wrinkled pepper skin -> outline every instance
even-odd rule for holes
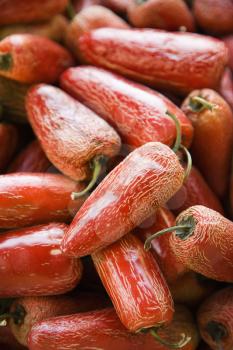
[[[173,252],[170,246],[170,239],[168,235],[163,235],[152,241],[152,247],[151,252],[155,257],[158,264],[165,278],[169,285],[182,275],[187,272],[187,268],[182,264],[178,261],[176,256]],[[175,217],[168,209],[164,208],[159,208],[150,218],[145,221],[138,227],[133,232],[142,240],[143,244],[147,238],[156,232],[169,227],[174,226],[175,222]]]
[[[131,0],[127,8],[127,12],[128,18],[130,22],[134,27],[141,28],[152,28],[161,29],[169,31],[179,30],[181,26],[187,29],[186,30],[191,32],[195,30],[194,19],[191,12],[188,7],[184,0],[169,0],[165,1],[161,0],[148,0],[140,2],[136,0]]]
[[[90,162],[97,156],[113,157],[120,151],[121,142],[120,138],[113,128],[97,115],[88,108],[75,100],[58,88],[49,85],[41,84],[33,87],[29,91],[26,98],[26,107],[30,123],[40,143],[48,158],[61,172],[75,180],[84,180],[90,176]]]
[[[192,123],[194,128],[194,136],[191,151],[194,164],[196,165],[203,175],[209,185],[212,189],[219,197],[223,197],[226,193],[230,179],[230,166],[232,154],[233,138],[233,112],[228,104],[218,93],[213,90],[207,89],[195,90],[185,99],[182,105],[182,109]],[[191,104],[192,99],[196,97],[201,97],[213,105],[213,109],[211,110],[204,108],[203,110],[195,111]]]
[[[29,336],[29,346],[30,350],[43,350],[47,349],[52,350],[82,350],[97,348],[103,350],[133,350],[167,350],[168,348],[157,341],[149,334],[134,334],[129,332],[122,324],[118,318],[113,308],[108,308],[102,310],[85,313],[81,313],[71,316],[51,318],[34,325]],[[195,350],[198,343],[198,333],[189,310],[181,306],[177,306],[177,311],[175,314],[174,319],[169,326],[158,331],[159,335],[164,336],[172,342],[176,342],[180,340],[180,336],[183,332],[193,339],[185,346],[181,349],[186,350]]]
[[[45,37],[29,34],[15,34],[7,37],[0,41],[0,75],[19,82],[29,84],[44,82],[45,83],[52,83],[56,82],[63,71],[74,64],[73,59],[68,50],[51,40]]]
[[[12,304],[10,308],[10,313],[16,315],[15,317],[11,317],[9,321],[8,320],[12,333],[20,344],[27,346],[27,341],[28,335],[33,325],[43,320],[53,317],[64,315],[68,315],[80,312],[85,312],[102,308],[102,307],[106,306],[106,300],[100,295],[93,293],[80,293],[74,296],[69,295],[38,297],[24,297],[16,299]]]
[[[233,283],[233,242],[230,238],[233,231],[233,223],[214,210],[198,205],[189,208],[181,213],[176,220],[176,225],[191,224],[192,228],[185,232],[181,230],[182,234],[180,237],[175,230],[170,237],[170,243],[173,250],[179,260],[190,269],[207,277],[215,280]]]
[[[81,198],[74,202],[70,198],[72,192],[78,189],[78,191],[84,189],[83,185],[72,181],[61,175],[56,174],[34,173],[12,173],[14,174],[0,175],[0,227],[5,229],[21,227],[38,224],[47,223],[54,221],[70,221],[85,199],[86,198]]]
[[[220,93],[223,97],[226,100],[233,110],[233,74],[230,69],[226,69],[222,77],[219,92],[220,90]]]
[[[0,123],[0,173],[4,172],[5,170],[12,158],[17,149],[19,138],[18,132],[16,127],[12,124]]]
[[[233,5],[232,0],[193,0],[193,11],[197,24],[206,32],[219,35],[228,34],[232,33],[233,29],[233,20],[232,22],[233,14]],[[217,22],[218,23],[216,26],[216,19],[218,19]]]
[[[158,142],[151,142],[142,146],[131,153],[117,166],[107,175],[86,201],[79,212],[75,217],[64,237],[62,244],[62,249],[65,254],[76,257],[88,255],[113,243],[129,232],[154,213],[155,209],[161,206],[181,187],[184,177],[184,170],[180,164],[176,155],[169,147]]]
[[[11,1],[0,0],[0,14],[1,12],[0,21],[0,25],[12,24],[37,22],[46,20],[50,20],[52,16],[53,16],[64,11],[68,3],[68,0],[42,0],[44,1],[36,0],[9,0]]]
[[[120,134],[123,142],[131,148],[135,148],[151,141],[158,141],[166,144],[170,146],[174,143],[176,136],[176,130],[174,122],[166,113],[168,111],[175,114],[181,125],[182,139],[184,145],[189,146],[192,140],[193,130],[191,123],[181,110],[166,97],[150,89],[138,84],[132,82],[112,73],[102,69],[89,66],[67,69],[61,76],[60,81],[62,88],[92,109],[112,125]]]
[[[37,140],[34,140],[17,155],[8,168],[8,169],[7,173],[22,172],[46,172],[51,165],[51,163],[50,163]]]
[[[173,33],[150,29],[139,30],[107,28],[109,29],[102,28],[83,35],[79,41],[79,46],[83,56],[83,60],[87,63],[109,69],[131,78],[137,81],[150,85],[156,88],[163,88],[174,93],[185,95],[194,89],[201,88],[217,88],[225,66],[228,60],[228,54],[227,49],[224,43],[217,39],[196,34],[188,33]]]
[[[169,200],[167,204],[170,209],[177,215],[183,211],[183,210],[187,209],[192,206],[197,205],[202,205],[214,210],[224,215],[224,211],[222,206],[218,198],[208,185],[198,169],[193,166],[191,171],[188,177],[179,191]]]
[[[118,16],[113,12],[105,7],[98,5],[92,5],[84,9],[76,15],[70,24],[67,30],[66,37],[66,45],[72,52],[76,58],[80,58],[79,45],[78,41],[81,35],[94,29],[105,27],[113,27],[126,29],[130,26],[122,18]]]
[[[233,287],[228,287],[223,289],[222,289],[213,294],[207,299],[203,303],[200,307],[197,314],[197,320],[201,335],[205,342],[214,350],[218,350],[221,343],[221,345],[224,350],[231,350],[233,343]],[[217,334],[217,329],[208,332],[208,326],[213,322],[214,322],[224,329],[225,333],[218,342],[216,332]],[[216,338],[211,338],[216,336]]]
[[[63,255],[60,249],[60,242],[68,225],[61,223],[52,223],[47,225],[41,225],[22,229],[5,233],[0,236],[0,263],[1,267],[0,276],[1,280],[0,291],[0,298],[27,296],[41,296],[61,294],[73,289],[78,283],[82,274],[82,265],[80,260],[69,258]]]
[[[143,244],[139,239],[131,234],[128,234],[120,240],[109,246],[93,254],[92,257],[97,271],[112,301],[118,316],[125,327],[133,333],[145,328],[155,327],[167,324],[172,320],[174,311],[173,302],[168,286],[153,255],[145,251]]]

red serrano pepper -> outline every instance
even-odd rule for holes
[[[142,146],[131,153],[116,167],[108,174],[86,201],[74,219],[64,237],[62,244],[62,248],[64,253],[71,256],[84,256],[92,253],[114,242],[129,232],[147,218],[154,213],[155,209],[162,205],[181,187],[184,177],[184,171],[176,155],[169,147],[158,142],[151,142]]]
[[[50,223],[52,224],[36,226],[2,234],[0,237],[0,267],[1,265],[0,275],[1,282],[0,289],[0,297],[5,298],[7,297],[49,295],[62,294],[74,288],[80,280],[82,272],[81,260],[69,258],[61,254],[60,243],[66,229],[68,225],[56,223]]]
[[[212,88],[217,87],[228,59],[227,49],[222,41],[217,39],[196,34],[186,33],[173,33],[147,29],[141,30],[107,28],[100,28],[92,31],[83,35],[79,41],[79,45],[84,61],[105,68],[107,68],[138,81],[148,84],[157,88],[162,88],[173,91],[180,94],[186,94],[194,89],[207,87]]]
[[[2,175],[0,177],[0,228],[8,229],[43,223],[48,223],[52,221],[69,221],[83,203],[84,198],[80,198],[75,202],[71,201],[70,196],[72,192],[76,189],[79,191],[83,189],[83,185],[74,182],[61,175],[55,174],[33,173],[12,173],[14,174]]]
[[[60,74],[67,68],[73,65],[73,60],[69,52],[61,46],[50,39],[40,36],[28,34],[15,34],[7,37],[0,41],[0,75],[20,82],[30,84],[42,82],[48,83],[52,83],[57,81]]]
[[[182,142],[186,147],[191,144],[193,133],[193,129],[190,122],[183,112],[164,96],[154,91],[139,84],[133,83],[119,76],[105,70],[93,67],[87,66],[73,68],[66,70],[62,75],[60,81],[62,88],[92,109],[112,125],[120,134],[124,143],[132,148],[138,147],[150,141],[158,141],[168,145],[172,145],[176,137],[176,130],[174,122],[166,113],[168,111],[176,116],[181,126]]]
[[[158,263],[164,276],[169,284],[175,281],[186,272],[187,272],[187,268],[182,264],[178,260],[176,256],[173,252],[170,245],[170,240],[169,236],[165,235],[157,238],[156,240],[152,241],[152,252],[155,256],[156,260]],[[174,225],[175,223],[175,218],[169,210],[165,208],[159,208],[150,218],[145,221],[138,227],[134,231],[143,242],[155,232],[156,232]]]
[[[227,282],[233,282],[233,242],[230,238],[233,228],[233,223],[214,210],[198,205],[189,208],[181,213],[176,220],[176,226],[157,232],[157,234],[153,235],[146,241],[145,246],[146,249],[150,248],[150,242],[157,236],[169,231],[173,233],[170,238],[170,243],[173,250],[177,257],[177,259],[191,270],[195,271],[211,279]]]
[[[120,138],[113,128],[108,125],[105,121],[88,108],[76,101],[60,89],[52,86],[42,84],[33,87],[29,92],[26,99],[26,106],[30,123],[40,142],[40,143],[48,158],[56,167],[66,175],[76,180],[84,180],[90,177],[91,167],[94,167],[93,177],[88,187],[89,190],[94,184],[98,176],[101,169],[101,164],[104,158],[115,156],[119,152],[121,144]]]
[[[221,290],[210,296],[201,306],[198,311],[197,318],[200,331],[201,335],[204,340],[212,349],[217,350],[219,349],[230,350],[232,349],[233,341],[233,287],[229,287]]]

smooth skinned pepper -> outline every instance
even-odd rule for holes
[[[0,276],[1,281],[0,290],[0,297],[5,298],[23,296],[37,296],[62,294],[74,288],[78,283],[82,274],[82,265],[79,259],[68,258],[61,253],[60,246],[60,242],[68,225],[61,223],[52,223],[48,225],[41,225],[14,231],[2,234],[0,238],[0,263],[1,267]]]
[[[182,111],[163,95],[156,92],[139,84],[131,82],[117,75],[102,69],[89,66],[67,69],[62,75],[60,79],[60,83],[63,89],[92,109],[112,125],[119,133],[122,138],[122,142],[131,148],[135,148],[151,141],[158,141],[168,145],[172,145],[176,137],[176,128],[174,122],[166,113],[169,112],[175,115],[181,125],[182,142],[187,148],[191,144],[193,133],[193,129],[191,123]]]
[[[14,174],[0,175],[0,228],[5,228],[5,229],[21,227],[37,224],[46,223],[53,221],[70,221],[82,204],[86,197],[81,198],[74,202],[70,200],[71,193],[75,190],[81,191],[84,187],[82,184],[73,182],[62,175],[56,174],[34,173],[12,173]]]
[[[91,255],[98,273],[112,301],[118,316],[125,327],[132,332],[137,332],[145,328],[156,327],[168,324],[172,320],[174,311],[173,302],[168,286],[153,255],[145,251],[142,242],[136,237],[129,233],[125,237],[109,246]]]
[[[150,242],[157,236],[169,231],[169,232],[173,232],[170,238],[170,243],[174,253],[181,262],[190,269],[212,279],[231,283],[233,280],[233,242],[231,238],[233,227],[233,223],[214,210],[198,205],[189,208],[181,213],[176,220],[176,225],[168,229],[157,232],[157,234],[153,235],[146,241],[145,246],[146,249],[150,248]]]
[[[176,215],[192,206],[197,205],[203,205],[209,208],[219,212],[219,213],[224,214],[223,208],[218,198],[208,185],[203,177],[196,167],[192,167],[189,175],[185,182],[179,191],[168,201],[167,205]]]
[[[228,287],[223,289],[216,292],[203,302],[198,311],[197,318],[200,331],[202,337],[209,346],[214,350],[222,349],[227,350],[231,350],[233,342],[233,287]]]
[[[69,52],[61,46],[48,38],[36,35],[28,34],[15,34],[7,37],[0,41],[0,75],[19,82],[29,84],[44,82],[45,83],[52,83],[56,82],[63,71],[74,64],[73,59]]]
[[[0,172],[1,174],[5,170],[15,153],[18,145],[19,137],[17,129],[15,125],[3,123],[0,123]]]
[[[97,169],[101,170],[101,165],[104,159],[110,157],[117,155],[120,150],[121,144],[120,138],[113,128],[109,125],[101,118],[87,107],[78,102],[61,90],[53,86],[41,84],[33,87],[29,92],[26,99],[26,107],[31,125],[40,142],[40,143],[48,158],[61,172],[75,180],[87,180],[91,175],[91,167],[94,168],[92,176],[94,183],[99,174],[94,174]]]
[[[218,196],[223,197],[226,193],[229,184],[230,176],[230,166],[232,154],[233,140],[233,114],[231,109],[227,102],[216,92],[214,90],[206,89],[201,90],[196,90],[189,94],[183,103],[181,108],[193,124],[194,130],[194,136],[191,149],[193,161],[204,176],[207,182],[212,189]]]
[[[177,156],[169,147],[158,142],[151,142],[142,146],[131,153],[117,166],[107,175],[86,201],[79,212],[75,217],[64,237],[62,244],[62,249],[64,253],[70,256],[84,256],[92,253],[111,244],[129,232],[147,218],[154,213],[155,209],[163,205],[181,186],[184,179],[184,170],[180,164]]]
[[[30,334],[28,343],[30,350],[42,350],[46,349],[57,350],[78,350],[84,350],[88,348],[98,348],[104,350],[133,350],[165,350],[169,349],[155,340],[151,334],[134,334],[130,332],[122,325],[113,308],[108,308],[102,310],[76,314],[71,316],[51,318],[34,325]],[[177,311],[171,324],[167,327],[158,331],[159,335],[164,338],[166,337],[171,343],[179,341],[182,333],[185,333],[187,339],[192,339],[181,349],[186,350],[195,350],[199,340],[197,330],[189,310],[181,306],[177,306]]]
[[[51,165],[51,163],[50,163],[37,140],[34,140],[17,155],[8,168],[7,173],[22,172],[46,172]]]
[[[185,95],[194,89],[201,88],[216,88],[219,82],[225,66],[228,60],[228,53],[224,43],[217,39],[197,34],[187,33],[173,33],[156,30],[134,30],[128,29],[102,28],[90,32],[83,35],[79,41],[79,45],[84,61],[105,68],[107,68],[138,81],[142,82],[157,88],[163,88],[179,94]]]
[[[166,280],[169,284],[175,281],[181,276],[187,272],[187,268],[179,261],[171,248],[170,244],[170,240],[169,236],[165,235],[157,238],[156,240],[152,241],[152,247],[151,251],[159,265],[164,276]],[[135,234],[142,240],[143,244],[149,236],[150,237],[153,233],[172,226],[175,224],[175,218],[173,214],[166,208],[158,208],[152,216],[145,221],[138,227],[134,230],[134,234]]]

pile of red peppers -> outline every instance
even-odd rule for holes
[[[13,0],[0,0],[0,350],[167,350],[172,349],[195,350],[233,350],[233,29],[233,4],[232,0]]]

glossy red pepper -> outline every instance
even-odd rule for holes
[[[53,318],[41,322],[33,326],[31,333],[29,335],[29,344],[30,350],[43,350],[48,349],[65,350],[81,350],[97,348],[103,350],[133,350],[168,350],[167,346],[162,345],[155,340],[150,334],[134,334],[127,331],[118,318],[113,308],[109,308],[103,310],[86,313],[82,313],[70,316]],[[164,329],[157,331],[162,336],[166,336],[171,342],[175,342],[179,341],[182,333],[185,333],[187,338],[193,339],[182,348],[184,350],[195,350],[199,340],[197,330],[190,313],[185,307],[178,306],[174,319],[170,325]]]
[[[177,156],[169,147],[158,142],[152,142],[144,145],[132,152],[116,167],[110,172],[88,198],[71,224],[64,237],[62,244],[62,249],[65,254],[72,256],[84,256],[92,253],[114,242],[139,225],[148,217],[154,213],[155,209],[161,206],[181,187],[184,177],[184,170],[180,164]]]
[[[197,318],[200,331],[201,335],[204,340],[212,349],[217,350],[221,348],[225,350],[231,350],[233,343],[233,288],[232,286],[220,290],[208,298],[201,306],[198,311]]]
[[[129,28],[129,25],[122,18],[118,16],[113,12],[105,7],[98,5],[92,5],[84,9],[76,15],[70,24],[67,30],[66,37],[66,44],[77,58],[79,58],[80,54],[78,41],[81,35],[94,29],[100,28],[104,27]]]
[[[182,141],[185,146],[190,146],[193,134],[193,129],[190,122],[180,109],[164,96],[150,89],[138,84],[132,82],[105,70],[89,66],[72,68],[67,70],[61,76],[60,81],[62,88],[79,100],[88,106],[114,126],[121,136],[123,142],[131,148],[135,148],[151,141],[158,141],[170,145],[174,143],[176,136],[176,128],[174,122],[166,113],[168,111],[174,114],[180,123],[182,136]]]
[[[226,193],[230,179],[230,164],[232,155],[233,137],[233,114],[230,107],[227,103],[216,91],[208,89],[204,89],[202,90],[196,90],[187,96],[182,105],[182,110],[192,122],[194,129],[194,136],[191,151],[193,160],[211,188],[218,196],[223,197]]]
[[[1,281],[0,290],[0,297],[4,298],[22,296],[37,296],[62,294],[74,288],[78,283],[81,277],[82,271],[82,265],[80,260],[66,257],[62,253],[60,249],[61,240],[68,225],[61,223],[52,223],[50,224],[31,227],[5,233],[0,235],[0,267],[1,265],[0,276]]]
[[[76,101],[60,89],[52,86],[41,84],[33,87],[29,92],[26,99],[26,107],[29,119],[34,131],[38,138],[42,147],[50,161],[61,171],[66,175],[76,180],[84,180],[90,177],[91,170],[90,166],[94,166],[93,177],[96,168],[101,164],[103,158],[115,156],[119,152],[121,144],[120,138],[113,128],[97,115],[88,108]]]
[[[191,12],[184,0],[169,0],[165,1],[161,0],[132,0],[127,8],[127,12],[128,18],[130,22],[134,27],[143,28],[152,28],[168,30],[169,31],[178,30],[183,27],[187,31],[195,31],[194,19]]]
[[[0,173],[4,172],[9,163],[14,155],[17,149],[19,138],[18,132],[16,127],[12,124],[0,123]]]
[[[53,83],[57,81],[60,74],[67,68],[73,65],[73,58],[67,50],[58,44],[48,38],[36,35],[26,34],[13,34],[0,41],[0,75],[17,81],[23,83],[31,84],[40,82]]]
[[[152,247],[151,251],[154,255],[156,259],[166,280],[169,284],[177,280],[182,275],[187,272],[187,268],[182,264],[178,260],[176,256],[173,252],[170,245],[169,241],[170,239],[168,235],[164,235],[159,237],[152,242]],[[150,218],[145,221],[138,227],[133,232],[142,240],[143,244],[147,238],[152,234],[165,228],[172,227],[175,223],[175,218],[169,210],[165,208],[159,208]]]
[[[212,279],[231,283],[233,280],[233,242],[230,238],[233,231],[233,223],[214,210],[198,205],[189,208],[181,213],[176,220],[176,225],[166,230],[174,233],[170,237],[170,244],[179,261],[190,269],[207,277]],[[145,245],[146,249],[150,247],[150,240],[155,238],[156,234],[148,239]],[[157,234],[162,234],[161,230]]]
[[[222,77],[219,91],[225,100],[226,100],[233,110],[233,73],[229,70],[231,69],[226,69]]]
[[[205,31],[211,33],[219,35],[230,33],[232,33],[233,29],[233,20],[232,22],[233,14],[233,5],[232,0],[193,0],[193,12],[198,25]],[[218,19],[217,22],[218,23],[216,26],[216,19]]]
[[[51,165],[51,163],[50,163],[37,140],[34,140],[18,154],[10,165],[7,172],[9,173],[20,172],[46,172]]]
[[[220,212],[218,213],[224,214],[223,208],[218,198],[217,197],[208,185],[203,177],[197,168],[193,167],[187,179],[184,183],[180,190],[169,200],[167,204],[169,208],[176,214],[178,214],[184,210],[192,206],[197,205],[203,205],[214,210]]]
[[[141,30],[133,30],[108,28],[108,29],[97,29],[85,34],[80,38],[79,43],[84,60],[89,63],[109,69],[138,81],[148,84],[157,88],[163,88],[174,92],[177,94],[186,94],[196,88],[216,88],[219,82],[225,66],[228,60],[227,49],[222,41],[217,39],[196,34],[188,33],[173,33],[147,29]]]
[[[81,198],[74,202],[70,199],[71,193],[75,190],[81,191],[84,187],[82,184],[76,183],[61,175],[56,174],[34,173],[12,173],[14,174],[2,175],[0,177],[0,228],[4,228],[7,229],[27,226],[35,224],[46,223],[53,221],[70,221],[82,204],[85,198]]]
[[[80,293],[74,296],[70,295],[40,297],[23,297],[15,300],[11,306],[9,314],[10,319],[8,320],[12,333],[20,344],[27,346],[27,341],[28,335],[33,325],[43,320],[53,317],[64,315],[68,315],[80,312],[86,312],[92,310],[100,309],[107,305],[106,300],[103,296],[95,293],[88,293]]]
[[[128,234],[120,240],[105,248],[91,255],[98,273],[112,301],[118,316],[125,327],[132,332],[137,332],[145,328],[156,327],[168,324],[172,320],[174,311],[173,302],[169,289],[157,263],[153,255],[149,251],[149,254],[145,251],[143,245],[139,239],[131,234]]]
[[[68,0],[48,0],[44,1],[36,0],[19,0],[21,1],[15,0],[8,1],[0,0],[0,11],[1,15],[0,20],[0,25],[3,25],[15,23],[26,23],[37,22],[41,21],[48,20],[53,16],[58,13],[62,13],[67,5]]]

